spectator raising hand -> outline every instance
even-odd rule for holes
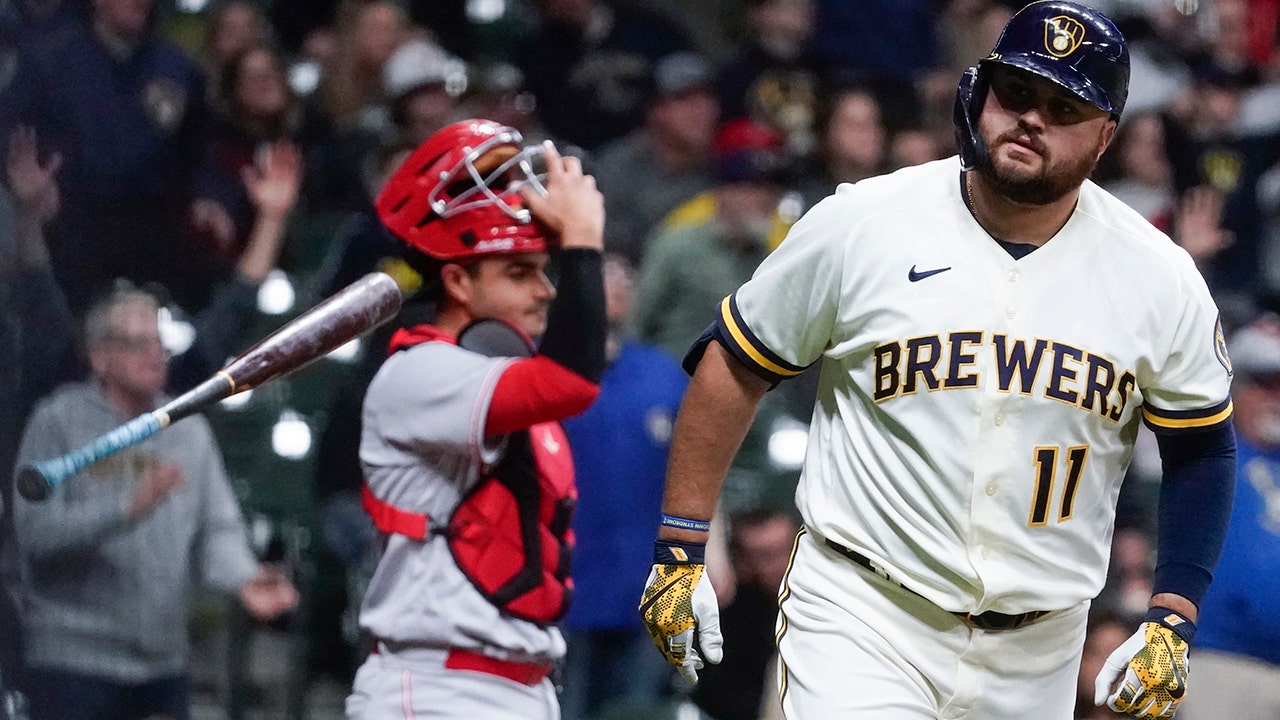
[[[1189,253],[1198,265],[1210,260],[1235,240],[1232,233],[1224,229],[1221,224],[1224,201],[1222,194],[1210,186],[1201,185],[1188,190],[1177,210],[1174,237],[1175,242]]]
[[[256,165],[242,169],[242,178],[251,199],[261,216],[282,217],[288,214],[297,200],[301,180],[302,168],[301,154],[295,145],[287,141],[280,141],[262,147],[258,154]]]
[[[62,155],[54,152],[42,164],[39,159],[36,133],[33,127],[19,126],[10,134],[6,159],[6,178],[21,217],[43,223],[52,218],[59,211],[60,197],[55,177],[62,165]]]
[[[237,263],[239,273],[252,283],[261,282],[275,265],[288,217],[298,198],[303,173],[301,154],[295,145],[287,141],[280,141],[260,147],[254,164],[241,169],[241,177],[251,201],[256,209],[254,224],[247,243]]]

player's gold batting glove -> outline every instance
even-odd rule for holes
[[[1164,719],[1173,717],[1186,691],[1189,665],[1188,650],[1195,631],[1195,624],[1177,612],[1164,608],[1151,608],[1138,631],[1108,657],[1095,682],[1095,704],[1100,705],[1105,701],[1111,709],[1142,719]],[[1118,679],[1119,684],[1113,692],[1112,688]]]
[[[697,670],[704,668],[704,661],[716,665],[722,658],[722,645],[717,598],[705,571],[705,545],[658,540],[655,544],[655,557],[639,608],[643,621],[655,644],[666,658],[691,683],[697,683]]]

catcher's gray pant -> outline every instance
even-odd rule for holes
[[[1071,720],[1089,603],[1049,614],[1034,623],[1008,631],[975,630],[951,613],[841,556],[812,533],[802,533],[783,587],[778,621],[781,703],[786,717],[795,720],[828,717],[846,720],[946,720],[962,718],[989,720]]]
[[[553,683],[547,678],[532,686],[479,671],[444,668],[445,651],[417,650],[403,654],[372,653],[356,673],[351,694],[346,701],[347,720],[560,720],[560,711]]]

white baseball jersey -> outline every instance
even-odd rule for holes
[[[488,358],[445,342],[426,342],[393,354],[381,367],[368,388],[364,404],[360,457],[369,490],[380,500],[404,511],[427,515],[434,524],[445,525],[460,501],[499,457],[504,445],[484,436],[485,423],[496,383],[512,358]],[[399,534],[391,534],[368,588],[360,612],[360,624],[378,639],[411,645],[476,650],[518,662],[559,659],[566,645],[558,629],[506,616],[483,597],[457,566],[442,535],[421,542]],[[553,451],[568,452],[567,445]]]
[[[1016,260],[979,226],[962,198],[961,165],[954,157],[844,186],[805,215],[749,282],[724,301],[719,322],[736,355],[766,377],[785,378],[820,359],[820,387],[796,501],[809,529],[868,557],[892,577],[948,611],[1017,613],[1073,607],[1098,593],[1105,579],[1117,497],[1141,417],[1167,431],[1212,426],[1230,417],[1229,370],[1213,301],[1189,256],[1122,203],[1088,181],[1068,222],[1047,244]]]

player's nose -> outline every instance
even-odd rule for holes
[[[540,280],[538,290],[538,297],[548,302],[554,299],[557,293],[554,285],[546,274],[544,273],[540,275]]]
[[[1019,124],[1027,131],[1034,131],[1043,130],[1047,124],[1046,119],[1047,111],[1043,103],[1036,103],[1022,109],[1019,115]]]

